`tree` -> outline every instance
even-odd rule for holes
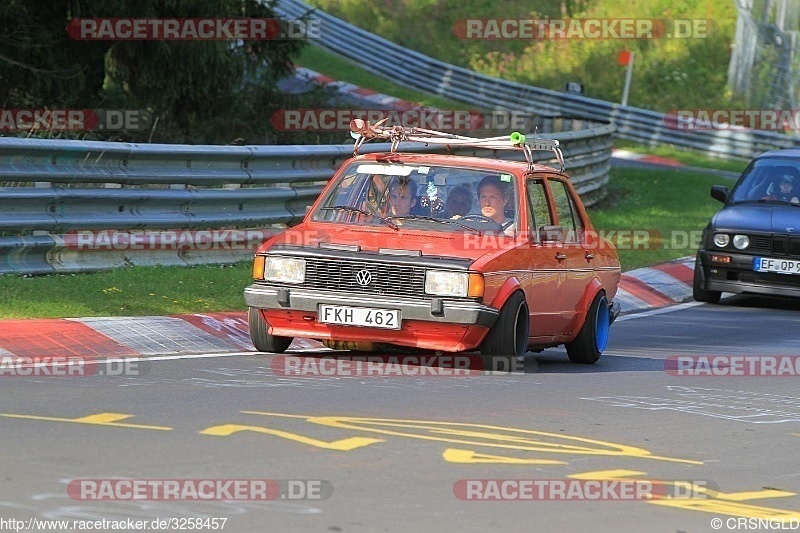
[[[276,87],[277,80],[293,71],[292,60],[306,43],[301,40],[268,40],[246,41],[222,40],[73,40],[66,32],[67,23],[74,18],[260,18],[273,19],[275,1],[261,2],[254,0],[195,0],[188,2],[177,0],[70,0],[59,9],[53,9],[52,0],[12,0],[0,9],[0,92],[4,107],[89,108],[101,107],[146,110],[159,120],[151,131],[126,132],[121,139],[142,141],[148,139],[171,142],[228,142],[240,136],[263,142],[269,132],[269,121],[254,115],[255,110],[262,112],[280,99]]]

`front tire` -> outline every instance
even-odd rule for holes
[[[248,311],[248,320],[250,336],[252,342],[257,351],[262,352],[283,353],[289,346],[294,338],[290,337],[275,336],[268,333],[269,326],[262,316],[258,309],[250,307]]]
[[[518,291],[512,294],[503,306],[497,321],[486,335],[480,347],[484,368],[487,371],[501,370],[506,369],[510,372],[515,368],[518,358],[522,357],[527,353],[530,322],[528,307],[522,292]],[[498,369],[498,362],[503,368]]]
[[[695,262],[693,278],[693,297],[695,301],[715,304],[719,302],[721,297],[721,291],[711,291],[703,289],[702,266],[700,265],[699,254],[698,255]]]
[[[589,308],[583,325],[577,337],[570,343],[566,345],[567,353],[571,362],[582,364],[595,364],[601,356],[607,344],[610,331],[610,311],[604,290],[596,295]]]

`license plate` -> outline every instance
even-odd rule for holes
[[[322,323],[390,329],[400,329],[400,314],[399,310],[395,310],[342,306],[334,305],[320,304],[318,308],[318,321]]]
[[[791,274],[800,275],[800,260],[791,260],[760,257],[755,257],[754,259],[753,270],[759,272],[767,272],[785,274]]]

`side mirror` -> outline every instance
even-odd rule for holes
[[[542,243],[546,243],[563,242],[564,238],[564,234],[563,227],[559,226],[543,226],[539,228],[539,241]]]
[[[719,202],[726,203],[729,196],[729,190],[727,187],[719,185],[713,185],[710,192],[712,198],[719,201]]]

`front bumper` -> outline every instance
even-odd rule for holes
[[[250,307],[266,310],[288,310],[317,313],[319,304],[327,304],[386,309],[399,309],[403,320],[416,320],[465,325],[477,325],[490,328],[496,321],[500,313],[494,308],[472,301],[451,300],[442,298],[418,299],[371,295],[365,296],[348,293],[299,288],[280,288],[253,283],[244,290],[245,303]]]
[[[385,343],[395,345],[452,352],[473,349],[478,346],[488,330],[498,320],[499,312],[495,309],[475,301],[434,298],[427,299],[374,295],[354,295],[349,292],[327,291],[303,288],[280,288],[263,284],[254,283],[244,290],[245,301],[249,307],[260,309],[272,335],[346,341]],[[345,305],[349,306],[400,310],[401,328],[396,330],[322,323],[318,321],[318,304]]]
[[[753,271],[754,255],[738,254],[725,252],[700,250],[698,253],[699,265],[702,270],[700,278],[701,288],[707,291],[715,291],[735,293],[739,294],[744,293],[796,297],[800,297],[800,276],[789,274],[765,273]],[[712,255],[721,255],[732,258],[729,263],[714,262],[710,259]]]

